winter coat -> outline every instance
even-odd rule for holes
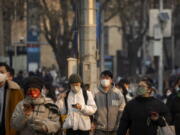
[[[113,87],[107,92],[106,93],[100,85],[96,91],[95,89],[95,100],[97,107],[97,111],[95,115],[95,120],[96,128],[97,130],[108,131],[116,131],[118,128],[120,117],[123,110],[124,110],[125,102],[124,98],[120,90],[114,87]]]
[[[173,99],[172,97],[169,101],[169,98],[167,104],[170,110],[172,117],[172,121],[173,123],[171,124],[175,125],[176,133],[176,135],[180,135],[180,97],[179,97],[176,95],[175,94]]]
[[[58,112],[58,108],[53,102],[50,98],[48,98],[42,97],[32,101],[32,100],[27,97],[23,100],[17,105],[12,117],[12,127],[13,127],[20,132],[20,135],[44,135],[56,133],[60,128],[60,125]],[[25,116],[23,111],[24,107],[24,104],[33,104],[34,108],[32,114],[31,112],[30,116]],[[48,131],[47,132],[36,130],[36,125],[37,121],[39,123],[38,126],[44,127],[44,126],[46,127]]]
[[[16,131],[12,128],[10,122],[11,124],[10,120],[11,122],[11,117],[15,108],[19,101],[21,101],[23,98],[23,93],[18,84],[12,81],[10,81],[8,80],[5,84],[5,97],[4,95],[5,99],[3,100],[5,100],[3,115],[3,120],[4,118],[2,125],[0,125],[0,129],[3,130],[5,130],[5,135],[16,135]]]
[[[73,93],[75,92],[70,91],[67,98],[67,106],[68,108],[67,117],[64,122],[63,127],[65,129],[69,129],[78,130],[87,131],[91,129],[91,123],[90,116],[94,114],[96,112],[97,108],[94,100],[93,97],[92,93],[89,91],[87,91],[87,97],[88,95],[87,104],[85,104],[85,102],[83,94],[82,89],[77,93]],[[63,114],[67,113],[66,112],[65,102],[64,99],[61,99],[59,102],[60,113],[61,112]],[[78,103],[82,106],[81,110],[76,109],[72,107],[72,104],[76,104]]]
[[[157,127],[160,126],[165,126],[165,123],[162,117],[167,118],[165,119],[169,122],[171,119],[169,111],[165,104],[158,100],[153,97],[138,97],[127,103],[121,119],[119,128],[118,133],[118,135],[126,135],[127,130],[129,129],[129,135],[156,135],[157,133]],[[155,112],[159,113],[160,116],[158,120],[156,121],[152,121],[150,120],[150,116],[151,112]]]

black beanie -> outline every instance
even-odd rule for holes
[[[26,84],[25,85],[26,89],[31,88],[39,88],[41,90],[42,89],[44,84],[42,79],[38,78],[40,77],[33,76],[28,78],[27,77]]]
[[[76,83],[82,83],[81,77],[77,74],[72,74],[69,78],[69,84]]]

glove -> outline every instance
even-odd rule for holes
[[[38,120],[34,121],[31,125],[31,128],[36,131],[39,132],[47,132],[48,130],[47,126],[45,124]]]

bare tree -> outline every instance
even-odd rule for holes
[[[124,43],[127,47],[129,62],[129,69],[130,75],[135,75],[138,65],[138,60],[137,53],[142,45],[143,45],[143,39],[145,35],[146,37],[146,33],[148,29],[148,18],[147,20],[148,14],[148,0],[140,0],[136,1],[130,0],[124,0],[124,2],[120,1],[117,0],[119,7],[119,16],[123,26],[123,33],[125,42]]]
[[[113,1],[105,0],[103,8],[106,14],[105,21],[108,21],[113,17],[117,15],[118,15],[120,20],[122,24],[123,36],[123,45],[125,50],[127,50],[129,62],[129,71],[130,75],[134,75],[136,72],[136,71],[138,64],[138,60],[137,53],[142,45],[143,43],[143,39],[148,28],[147,26],[148,22],[148,18],[147,20],[148,14],[148,9],[147,11],[149,5],[148,0],[115,0]]]
[[[4,42],[4,46],[10,46],[11,44],[11,31],[12,21],[15,19],[23,19],[25,11],[25,1],[23,0],[2,0],[2,4],[3,18],[3,28]]]
[[[57,4],[50,3],[53,1],[44,0],[40,0],[40,2],[42,10],[41,17],[43,25],[43,29],[42,29],[46,39],[51,46],[54,52],[59,68],[61,75],[61,76],[65,76],[67,72],[67,59],[71,54],[73,46],[72,47],[73,31],[75,15],[75,11],[73,11],[74,1],[72,0],[59,0],[55,3]]]

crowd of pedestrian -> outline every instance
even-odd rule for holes
[[[161,135],[159,130],[163,127],[169,127],[170,132],[174,133],[174,135],[180,135],[180,78],[178,75],[172,79],[171,78],[169,87],[164,90],[164,95],[160,96],[154,86],[152,78],[145,77],[141,78],[132,89],[132,84],[130,80],[126,78],[122,78],[115,82],[113,75],[110,71],[106,70],[100,73],[98,87],[92,90],[89,84],[84,84],[79,74],[73,74],[66,80],[60,81],[57,78],[57,72],[54,70],[42,70],[35,73],[31,72],[26,76],[21,70],[15,78],[13,69],[4,63],[0,63],[0,135],[49,135]],[[172,128],[174,125],[175,129]]]

